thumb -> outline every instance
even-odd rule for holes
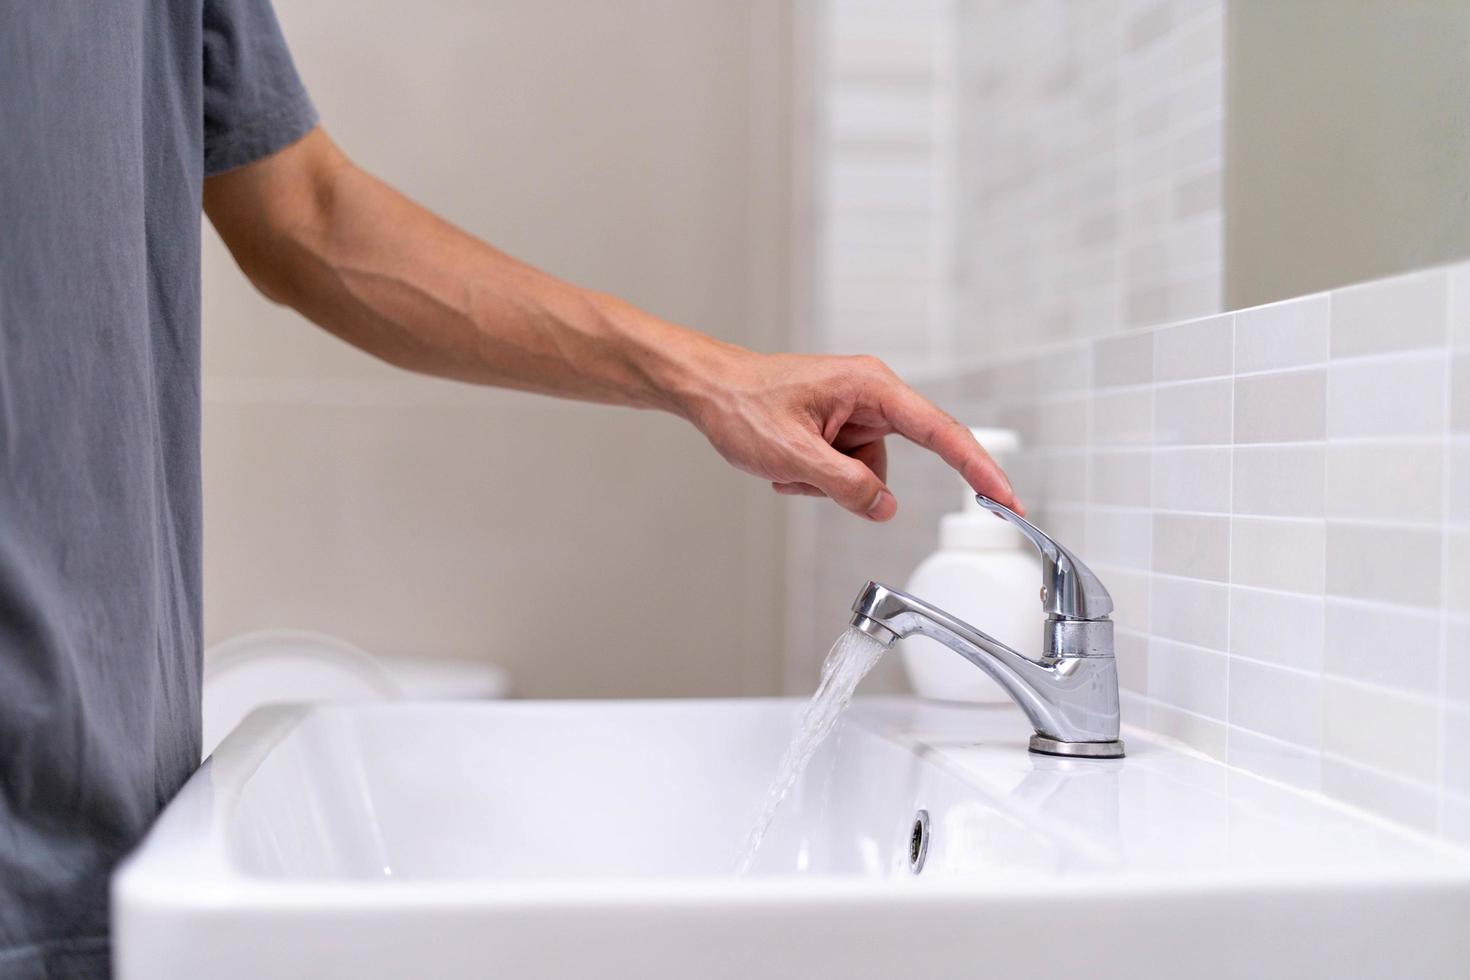
[[[798,462],[799,479],[816,487],[841,506],[855,514],[879,522],[890,520],[897,511],[896,500],[876,473],[861,461],[837,451],[823,440],[814,439],[808,455]]]

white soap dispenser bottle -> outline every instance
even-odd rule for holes
[[[1037,591],[1041,578],[1040,561],[1031,545],[1013,526],[982,509],[974,500],[974,491],[965,484],[962,508],[941,518],[938,549],[920,564],[907,584],[907,592],[946,611],[1029,657],[1039,658],[1043,638]],[[915,692],[923,697],[963,702],[1010,702],[1010,697],[984,672],[932,639],[916,635],[901,640],[903,661]],[[970,430],[1004,469],[1021,444],[1013,430],[977,428]]]

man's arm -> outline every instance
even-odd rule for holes
[[[358,168],[318,129],[275,155],[205,181],[204,208],[244,272],[266,296],[295,309],[340,338],[392,364],[433,375],[590,401],[667,410],[695,424],[730,464],[769,481],[779,493],[828,496],[854,513],[883,522],[897,511],[886,485],[885,435],[898,433],[937,453],[978,491],[1020,509],[1004,474],[964,426],[934,407],[873,358],[758,354],[666,322],[613,297],[565,284],[462,232]]]

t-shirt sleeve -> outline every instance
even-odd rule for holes
[[[213,175],[266,157],[304,136],[317,123],[317,114],[298,75],[269,0],[203,0],[203,154],[205,175]]]

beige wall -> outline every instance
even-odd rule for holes
[[[1470,5],[1466,0],[1291,0],[1238,0],[1227,5],[1226,301],[1235,309],[1392,274],[1470,254]]]
[[[284,625],[327,630],[377,651],[490,659],[511,669],[517,692],[534,696],[681,695],[772,691],[779,675],[781,509],[765,485],[729,470],[692,430],[667,416],[571,404],[414,378],[380,365],[255,296],[210,234],[205,257],[206,640],[212,643],[245,629]],[[562,0],[438,0],[406,6],[384,0],[278,0],[277,8],[326,126],[358,161],[478,235],[574,281],[614,293],[722,337],[764,349],[784,346],[785,326],[787,27],[783,4],[629,0],[608,4]],[[720,628],[726,609],[761,612]]]

